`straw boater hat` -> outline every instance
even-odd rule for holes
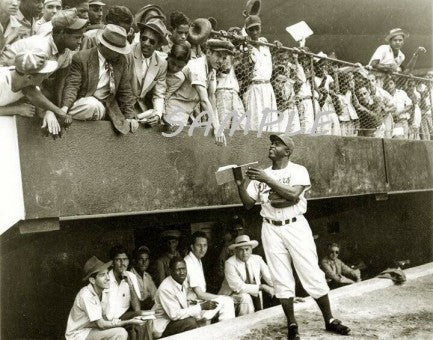
[[[83,281],[86,281],[92,274],[97,273],[104,270],[108,268],[112,265],[112,261],[110,261],[106,263],[104,263],[97,258],[96,256],[93,256],[85,263],[84,268],[84,274]]]
[[[168,43],[167,39],[166,38],[167,34],[167,30],[165,25],[163,21],[159,18],[151,18],[145,23],[138,22],[137,25],[142,33],[143,29],[147,28],[158,34],[160,38],[162,45],[167,45]]]
[[[389,33],[385,38],[385,41],[388,42],[393,38],[399,35],[402,35],[405,40],[409,35],[407,32],[400,28],[393,28],[395,29],[391,29]]]
[[[127,34],[125,29],[119,26],[111,24],[107,24],[104,29],[99,32],[98,37],[99,42],[106,47],[118,53],[123,54],[127,54],[131,51],[129,43],[127,41]]]
[[[237,237],[236,238],[234,244],[229,245],[228,249],[231,250],[233,250],[238,247],[245,246],[252,246],[253,249],[257,247],[259,243],[255,240],[250,240],[250,237],[247,235],[241,235]]]

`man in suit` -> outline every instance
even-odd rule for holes
[[[154,320],[154,337],[156,338],[169,336],[197,328],[200,325],[196,322],[201,319],[202,310],[211,310],[217,307],[216,301],[206,301],[192,305],[189,304],[187,298],[187,269],[185,260],[180,257],[176,256],[171,259],[169,264],[171,275],[164,279],[156,292],[155,303],[154,307],[156,320]]]
[[[336,243],[331,243],[333,244],[328,245],[328,255],[321,260],[321,266],[325,274],[328,284],[331,289],[336,288],[357,282],[361,282],[361,274],[359,269],[353,269],[346,265],[343,261],[339,259],[340,246]]]
[[[141,122],[153,126],[159,123],[162,116],[166,91],[167,60],[156,51],[159,47],[168,43],[166,37],[167,31],[164,22],[159,18],[151,18],[145,23],[137,23],[140,30],[140,41],[132,45],[132,49],[130,65],[131,86],[136,100],[134,108]]]
[[[273,297],[274,293],[273,284],[268,266],[264,261],[261,256],[252,254],[252,249],[258,246],[258,241],[250,239],[248,235],[241,235],[235,238],[235,243],[229,246],[229,250],[232,250],[236,253],[225,262],[225,278],[220,289],[219,294],[232,296],[237,302],[237,314],[241,316],[263,309],[262,296],[263,291]],[[261,284],[262,278],[267,284]]]
[[[62,109],[75,120],[102,120],[107,115],[112,122],[116,130],[124,134],[135,132],[139,125],[133,107],[133,97],[127,72],[127,63],[124,56],[130,52],[130,46],[127,40],[127,32],[119,26],[108,24],[98,37],[99,45],[91,49],[78,52],[74,55],[63,92]]]

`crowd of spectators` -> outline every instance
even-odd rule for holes
[[[431,100],[432,96],[431,73],[424,79],[407,76],[414,68],[419,54],[426,51],[420,46],[403,69],[405,56],[401,49],[409,34],[398,28],[391,30],[385,39],[387,43],[378,47],[368,65],[342,63],[336,59],[335,53],[312,54],[307,48],[285,48],[277,41],[271,44],[261,34],[261,20],[258,15],[246,13],[243,26],[216,31],[218,23],[214,18],[192,20],[183,13],[176,11],[167,16],[158,5],[146,5],[134,15],[126,6],[112,6],[105,10],[105,4],[98,0],[0,0],[0,86],[0,115],[38,116],[42,118],[42,129],[56,138],[75,120],[111,120],[116,131],[124,134],[161,125],[172,132],[191,124],[212,127],[217,144],[226,144],[224,129],[242,129],[294,133],[314,133],[331,135],[421,139],[430,140],[433,133]]]

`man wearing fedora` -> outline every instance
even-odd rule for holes
[[[117,131],[123,134],[136,131],[139,126],[133,107],[133,97],[129,81],[125,56],[130,52],[130,46],[127,40],[127,32],[119,26],[108,24],[98,37],[99,45],[91,49],[77,52],[74,56],[63,91],[62,109],[75,120],[100,120],[108,116]]]
[[[151,18],[145,23],[140,22],[137,24],[140,30],[140,41],[132,45],[132,61],[130,61],[130,67],[131,87],[136,100],[134,108],[141,123],[153,126],[159,123],[163,113],[166,88],[167,60],[156,52],[159,47],[168,43],[166,38],[167,32],[164,22],[159,18]]]
[[[104,339],[119,340],[124,340],[128,339],[128,332],[122,327],[128,325],[143,325],[144,321],[137,319],[122,320],[118,319],[106,320],[105,316],[105,312],[102,307],[106,302],[108,298],[108,290],[110,282],[108,272],[108,268],[112,265],[112,261],[104,263],[94,256],[93,256],[85,263],[83,280],[89,283],[80,290],[76,297],[68,318],[65,336],[67,340],[100,340]]]
[[[250,239],[249,235],[241,235],[236,238],[234,243],[228,247],[228,248],[236,253],[225,262],[225,278],[220,289],[219,294],[232,296],[237,302],[238,315],[240,316],[252,313],[263,308],[262,297],[261,293],[264,291],[272,297],[274,296],[273,282],[267,265],[264,261],[261,256],[252,254],[252,250],[258,246],[258,241]],[[262,278],[267,284],[261,284]]]
[[[315,299],[322,313],[327,331],[345,335],[351,332],[349,328],[333,317],[328,296],[329,289],[323,272],[319,267],[316,247],[310,227],[304,216],[307,209],[307,202],[304,195],[311,185],[307,169],[301,165],[295,164],[289,160],[294,150],[294,144],[291,138],[283,134],[270,136],[271,144],[268,155],[272,162],[272,166],[265,169],[249,168],[246,173],[248,179],[236,180],[239,195],[246,209],[251,209],[258,201],[261,205],[262,229],[262,240],[264,249],[274,285],[275,293],[281,303],[288,322],[288,339],[299,339],[298,326],[294,315],[293,302],[295,294],[295,281],[292,270],[293,265],[305,290]]]

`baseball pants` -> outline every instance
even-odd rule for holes
[[[272,277],[277,298],[290,298],[295,296],[295,281],[292,269],[292,263],[297,273],[304,288],[310,296],[316,299],[329,293],[329,290],[325,277],[325,275],[318,265],[318,258],[313,236],[308,222],[303,215],[298,215],[297,221],[283,226],[276,226],[264,221],[262,225],[262,241],[267,261]]]

